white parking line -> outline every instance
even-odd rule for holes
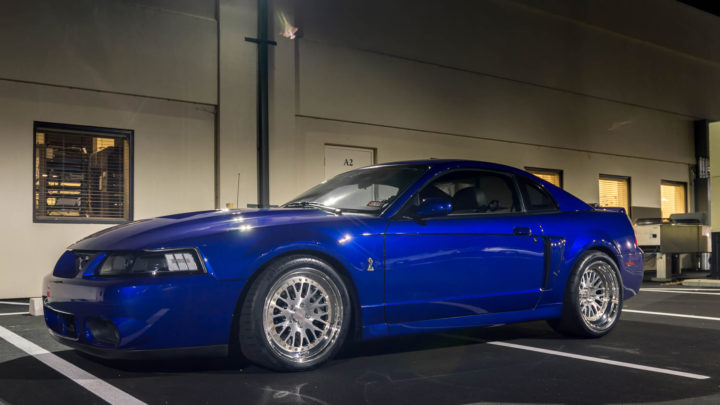
[[[27,306],[30,304],[28,303],[16,302],[4,301],[0,301],[0,304],[10,305]]]
[[[469,340],[484,343],[491,345],[504,347],[535,352],[563,357],[592,362],[652,372],[671,375],[693,379],[704,380],[712,377],[703,375],[649,366],[638,364],[618,361],[595,357],[563,352],[554,350],[539,348],[531,346],[522,345],[499,341],[485,341],[481,339],[445,334],[439,334],[439,335],[456,339]]]
[[[684,288],[662,287],[650,287],[648,288],[641,288],[640,291],[660,290],[671,291],[683,291],[704,292],[720,292],[720,288]]]
[[[11,313],[0,313],[0,316],[20,315],[25,314],[29,314],[29,312],[13,312]]]
[[[702,295],[709,295],[720,296],[720,292],[702,292],[696,291],[674,290],[670,290],[651,288],[653,289],[640,289],[641,292],[647,292],[670,293],[685,294]]]
[[[0,327],[0,337],[21,350],[34,357],[48,366],[72,380],[76,383],[102,399],[112,404],[145,404],[145,403],[80,368],[1,326]]]
[[[708,376],[649,366],[600,358],[569,353],[516,344],[496,341],[491,341],[486,344],[542,353],[581,360],[612,365],[622,367],[671,375],[693,379],[703,380],[711,378]]]
[[[644,314],[661,316],[676,317],[705,320],[720,321],[720,317],[713,317],[693,315],[686,314],[668,313],[648,311],[637,310],[627,309],[623,308],[622,312],[637,313]]]

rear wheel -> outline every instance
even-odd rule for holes
[[[604,253],[597,251],[589,251],[581,256],[570,277],[564,296],[562,314],[561,318],[549,320],[550,326],[557,331],[567,335],[583,337],[600,337],[610,332],[619,318],[622,308],[622,292],[617,267],[613,260]]]
[[[313,257],[291,256],[269,266],[251,286],[241,310],[239,326],[240,347],[245,357],[258,364],[274,370],[287,371],[296,371],[310,369],[330,359],[340,348],[350,325],[350,298],[342,278],[328,263]]]

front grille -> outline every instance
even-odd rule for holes
[[[56,311],[49,307],[45,306],[44,311],[46,325],[57,334],[63,336],[74,339],[78,338],[76,317],[71,314]]]

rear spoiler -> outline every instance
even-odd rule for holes
[[[621,207],[596,207],[592,210],[602,212],[613,212],[622,213],[627,215],[625,208]]]

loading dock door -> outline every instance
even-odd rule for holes
[[[354,147],[348,146],[325,145],[325,157],[324,161],[325,167],[325,180],[329,179],[341,173],[351,170],[367,166],[374,164],[375,150],[371,148]]]

